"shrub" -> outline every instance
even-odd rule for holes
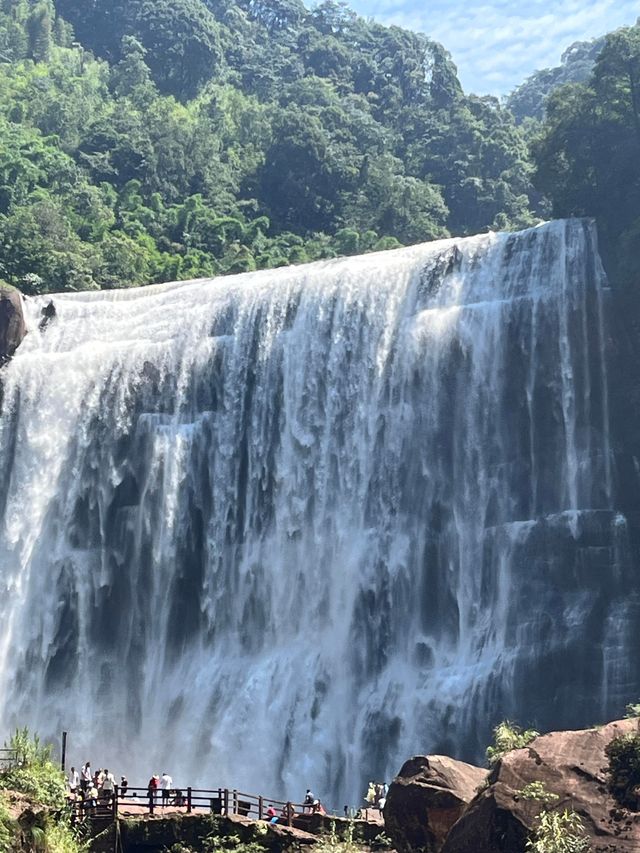
[[[638,797],[635,790],[640,786],[640,734],[627,734],[614,738],[605,748],[605,753],[608,759],[609,791],[620,804],[629,808],[637,808]]]
[[[323,835],[318,843],[314,847],[314,853],[354,853],[359,849],[357,844],[353,841],[353,823],[348,825],[344,839],[341,839],[336,832],[336,823],[332,820],[330,833]]]
[[[16,752],[18,761],[16,765],[0,772],[0,789],[11,790],[22,793],[35,803],[54,809],[63,809],[66,801],[66,786],[64,774],[51,760],[51,748],[40,743],[38,736],[30,737],[27,729],[17,730],[10,740],[8,747]]]
[[[7,851],[11,849],[11,840],[15,837],[17,830],[17,826],[10,816],[3,800],[3,796],[0,792],[0,851]]]
[[[535,801],[547,806],[559,799],[558,795],[549,791],[543,782],[538,781],[534,781],[524,786],[520,791],[520,796],[524,799]]]
[[[508,721],[503,721],[494,728],[494,744],[487,748],[486,754],[489,765],[492,766],[498,762],[505,754],[515,749],[526,747],[539,733],[532,729],[524,730]]]
[[[566,810],[561,812],[543,810],[537,820],[537,826],[532,836],[527,842],[527,850],[533,853],[586,853],[590,848],[589,840],[584,836],[584,828],[581,818],[574,812]]]
[[[628,719],[640,718],[640,702],[636,703],[630,703],[626,705],[626,709],[625,718]]]

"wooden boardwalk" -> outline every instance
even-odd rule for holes
[[[72,812],[77,819],[115,819],[119,816],[131,816],[203,813],[225,816],[235,815],[253,820],[277,821],[281,825],[293,826],[294,817],[313,814],[314,806],[247,793],[234,789],[223,788],[203,789],[199,788],[173,789],[165,794],[158,788],[151,794],[148,788],[127,787],[124,793],[117,785],[113,797],[100,796],[94,804],[70,797]]]

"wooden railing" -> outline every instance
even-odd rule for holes
[[[152,794],[148,788],[128,787],[124,793],[116,786],[113,796],[105,796],[103,791],[95,801],[75,799],[70,801],[73,815],[77,818],[116,818],[119,813],[163,813],[167,810],[216,814],[225,816],[237,815],[256,820],[273,820],[292,827],[294,816],[312,812],[312,806],[247,793],[234,789],[221,788],[213,789],[188,788],[165,791],[156,788]]]

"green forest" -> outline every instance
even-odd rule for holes
[[[311,9],[295,0],[0,0],[0,277],[27,293],[120,287],[246,271],[399,246],[452,235],[525,227],[550,216],[585,215],[598,217],[605,254],[618,281],[630,282],[640,239],[640,26],[622,29],[596,42],[571,47],[559,67],[534,74],[504,103],[493,97],[464,94],[447,50],[427,36],[361,19],[345,3],[327,0]]]

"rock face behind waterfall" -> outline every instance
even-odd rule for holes
[[[476,796],[478,787],[486,780],[488,771],[445,756],[416,756],[405,763],[390,787],[384,811],[384,817],[386,830],[399,853],[410,853],[417,850],[433,853],[440,850],[451,827],[460,818],[469,802]]]
[[[60,294],[45,333],[28,335],[2,373],[5,413],[0,420],[0,626],[0,739],[24,724],[48,739],[72,730],[77,754],[96,755],[109,743],[109,762],[140,778],[172,756],[172,776],[196,787],[228,786],[282,798],[309,787],[330,805],[356,804],[368,779],[390,779],[404,757],[421,750],[478,761],[499,718],[534,720],[540,729],[585,726],[596,716],[613,717],[640,694],[640,575],[637,564],[637,526],[618,509],[612,465],[606,359],[608,288],[590,221],[556,221],[521,232],[449,240],[385,253],[219,279],[110,292]],[[28,328],[38,328],[50,298],[27,300]]]
[[[8,359],[12,357],[23,340],[26,334],[26,325],[23,311],[22,298],[18,290],[0,284],[0,365]]]
[[[525,853],[527,839],[535,825],[541,804],[522,795],[523,788],[533,782],[541,782],[549,793],[557,795],[553,808],[574,810],[581,818],[593,851],[635,853],[640,847],[640,815],[622,811],[607,790],[605,746],[615,737],[638,730],[638,720],[623,720],[588,730],[555,732],[535,738],[528,747],[508,753],[490,774],[488,787],[473,800],[461,818],[451,830],[441,850],[445,853]]]

